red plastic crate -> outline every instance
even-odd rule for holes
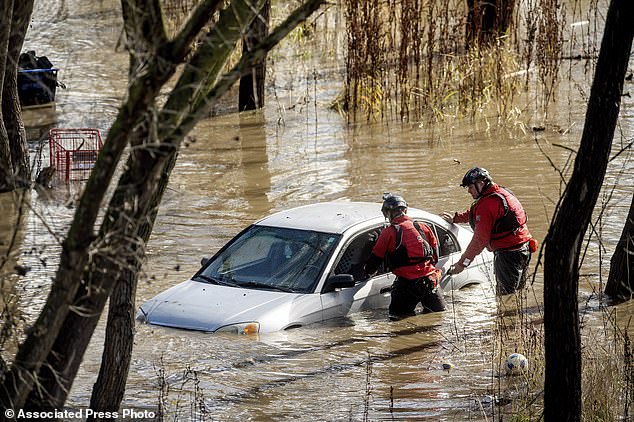
[[[57,177],[64,178],[67,182],[71,180],[86,180],[95,164],[99,150],[102,148],[103,144],[99,130],[92,128],[68,129],[54,128],[49,130],[50,166],[55,168]]]

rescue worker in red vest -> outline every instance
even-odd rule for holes
[[[471,264],[475,258],[485,247],[494,252],[494,269],[496,280],[496,291],[498,295],[509,294],[524,287],[531,255],[536,250],[536,242],[532,238],[527,226],[527,216],[521,204],[512,192],[494,183],[488,171],[484,168],[474,167],[465,173],[460,186],[465,187],[474,200],[469,210],[451,215],[445,211],[441,216],[450,223],[469,223],[474,232],[473,238],[460,258],[453,266],[451,270],[451,274],[458,274]]]
[[[438,260],[437,253],[437,240],[431,229],[425,223],[413,222],[407,215],[407,204],[401,196],[386,193],[383,197],[382,213],[391,225],[382,230],[367,262],[365,268],[367,274],[371,275],[375,273],[386,257],[388,266],[397,277],[392,286],[389,314],[390,319],[396,320],[409,316],[415,315],[415,309],[419,302],[422,304],[424,312],[431,312],[444,311],[446,306],[442,291],[438,286],[441,272],[434,267]]]

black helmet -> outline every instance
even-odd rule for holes
[[[389,212],[394,210],[403,209],[407,208],[408,206],[406,202],[403,197],[389,193],[383,193],[383,203],[381,211],[386,218],[389,218]]]
[[[460,186],[465,187],[476,182],[480,180],[485,180],[491,183],[492,179],[488,171],[485,168],[475,167],[467,171],[462,180]]]

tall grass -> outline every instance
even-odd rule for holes
[[[629,326],[623,327],[618,322],[616,310],[603,309],[603,329],[596,330],[584,329],[582,357],[583,364],[582,379],[582,409],[583,419],[587,421],[605,421],[632,420],[634,408],[632,402],[634,394],[634,362],[631,357],[634,349],[629,338],[628,332]]]
[[[531,88],[540,93],[538,105],[545,115],[549,103],[554,100],[559,78],[563,44],[563,30],[566,19],[565,9],[558,0],[518,0],[508,32],[492,38],[492,42],[467,44],[467,8],[464,0],[450,0],[439,2],[416,0],[348,0],[346,6],[348,49],[346,91],[346,101],[350,121],[357,121],[357,113],[369,120],[378,120],[386,117],[409,121],[472,117],[479,114],[496,115],[503,122],[518,112],[517,96],[521,89],[529,90],[529,80],[536,85]],[[536,69],[537,79],[532,81],[528,75]]]
[[[499,377],[492,377],[492,390],[495,391],[496,401],[500,405],[498,409],[493,408],[492,413],[509,420],[525,421],[540,420],[543,408],[543,390],[545,370],[543,316],[539,307],[526,307],[532,288],[515,294],[511,301],[500,307],[497,323],[496,340],[492,354],[495,360],[493,371],[499,373]],[[582,326],[582,421],[615,421],[632,419],[634,391],[634,349],[628,334],[629,324],[624,328],[622,318],[617,318],[617,311],[606,308],[592,308],[586,304],[585,318],[594,318],[596,322]],[[513,352],[520,352],[529,359],[529,370],[517,376],[504,376],[503,366],[506,356]]]
[[[386,71],[386,57],[390,34],[386,32],[385,23],[383,19],[382,6],[380,0],[350,0],[346,5],[346,19],[348,38],[346,71],[346,92],[344,106],[344,110],[353,110],[359,107],[367,111],[368,118],[372,116],[382,116],[385,111],[384,99],[390,97],[383,93],[390,87],[385,83]],[[352,119],[356,119],[356,113],[351,113]]]

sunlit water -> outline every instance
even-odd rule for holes
[[[270,212],[304,204],[335,199],[373,201],[379,206],[382,191],[400,192],[411,205],[437,213],[468,208],[471,199],[458,185],[464,172],[473,165],[487,166],[498,183],[512,188],[528,211],[530,231],[540,240],[544,238],[563,185],[558,170],[567,168],[580,139],[586,105],[569,82],[562,84],[564,95],[551,111],[543,132],[531,130],[545,121],[533,116],[529,105],[518,119],[497,130],[497,121],[452,121],[436,125],[368,123],[350,127],[341,116],[327,107],[342,87],[336,67],[320,68],[318,56],[298,63],[279,55],[270,76],[266,111],[256,115],[229,114],[200,122],[180,156],[151,238],[137,296],[137,304],[190,276],[198,268],[201,257],[210,255],[245,226]],[[496,300],[491,286],[477,286],[448,295],[448,311],[389,323],[383,310],[355,314],[349,318],[285,332],[242,337],[196,333],[139,324],[124,406],[157,411],[159,403],[182,421],[202,413],[193,404],[202,402],[208,419],[239,420],[484,419],[505,409],[495,405],[490,396],[517,388],[517,380],[499,376],[501,357],[521,346],[513,310],[518,307],[514,296]],[[115,47],[121,31],[117,2],[39,2],[24,49],[47,55],[60,70],[59,78],[68,88],[58,90],[55,127],[97,127],[105,136],[125,92],[128,55]],[[15,238],[20,252],[7,263],[31,268],[26,277],[6,276],[20,294],[20,304],[28,321],[44,302],[59,252],[59,243],[72,217],[74,197],[81,186],[60,185],[47,192],[34,192],[21,208],[6,194],[0,201],[2,213],[15,218],[0,220],[1,245],[9,245],[20,209],[24,219]],[[604,250],[600,253],[596,238],[590,244],[582,272],[587,275],[580,286],[581,303],[597,307],[602,275],[606,279],[610,257],[629,207],[633,185],[631,153],[625,152],[610,164],[605,184],[615,188],[600,224]],[[69,406],[86,407],[99,365],[104,326],[101,321],[70,395]],[[624,96],[617,144],[625,146],[631,139],[633,115],[631,97]],[[542,302],[542,280],[539,273],[520,306],[532,307]],[[32,142],[35,165],[46,165],[46,144]],[[602,312],[590,312],[585,320],[590,327],[603,327]],[[620,314],[631,315],[631,304],[621,305]],[[170,391],[160,388],[160,380],[166,381]],[[580,76],[582,64],[571,64]],[[452,370],[443,370],[443,363],[452,363]],[[539,321],[538,309],[531,317]]]

